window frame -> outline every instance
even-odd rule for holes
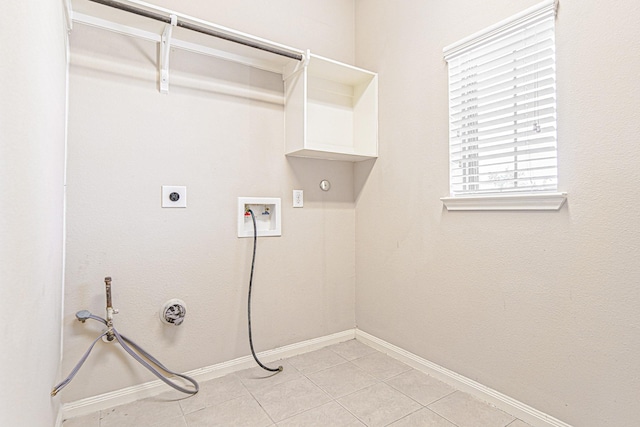
[[[468,191],[461,194],[453,194],[453,173],[451,163],[451,157],[449,157],[449,174],[450,196],[440,198],[448,210],[559,210],[567,200],[567,193],[557,191],[557,181],[555,189],[549,190],[519,191],[515,190],[503,191],[498,190]],[[465,49],[476,47],[481,48],[485,46],[481,43],[507,32],[538,15],[553,13],[554,17],[557,10],[557,0],[546,0],[540,3],[496,24],[444,48],[445,59]],[[449,152],[451,156],[453,142],[450,128],[448,143]],[[557,180],[557,170],[558,153],[556,141],[555,152],[555,175]],[[475,161],[469,161],[468,168],[478,168]],[[449,81],[448,91],[451,97],[452,88]],[[469,175],[465,173],[464,177],[473,178],[473,174]],[[553,93],[557,93],[555,87]]]

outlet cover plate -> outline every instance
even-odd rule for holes
[[[303,190],[293,190],[293,207],[296,208],[300,208],[304,207],[304,203]]]
[[[162,208],[187,208],[187,193],[186,186],[162,186]]]

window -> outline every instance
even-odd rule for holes
[[[450,198],[442,198],[445,203],[457,197],[490,196],[520,195],[548,195],[557,191],[556,122],[556,97],[554,21],[556,6],[554,1],[549,0],[443,49],[449,72],[449,102]]]

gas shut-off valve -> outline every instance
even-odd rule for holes
[[[177,299],[171,299],[164,304],[160,311],[160,318],[162,322],[171,325],[178,326],[182,324],[186,315],[186,306],[183,300]]]

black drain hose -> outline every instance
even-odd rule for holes
[[[253,253],[251,267],[248,295],[248,329],[249,341],[252,355],[257,364],[265,370],[272,372],[281,372],[283,369],[282,365],[277,368],[270,368],[261,363],[256,354],[254,348],[252,339],[251,316],[251,300],[252,286],[255,262],[257,241],[257,228],[256,221],[254,213],[250,208],[246,211],[251,215],[253,223],[254,234],[253,249]]]

